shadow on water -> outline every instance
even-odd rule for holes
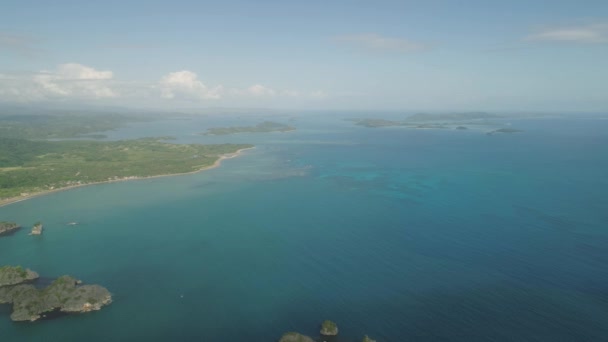
[[[51,311],[44,314],[42,316],[39,320],[40,321],[49,321],[65,317],[70,315],[69,313],[61,312],[60,309],[56,309],[56,310]]]

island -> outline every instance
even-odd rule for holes
[[[81,281],[69,276],[62,276],[58,278],[45,288],[39,289],[33,283],[39,277],[36,272],[17,266],[2,266],[0,270],[0,304],[12,304],[12,311],[10,318],[14,321],[28,321],[32,322],[45,317],[49,315],[83,313],[99,310],[112,302],[112,296],[108,290],[98,285],[81,285]]]
[[[10,286],[34,280],[40,276],[37,273],[28,269],[25,269],[20,266],[13,267],[9,266],[0,267],[0,287]]]
[[[42,234],[43,226],[41,222],[36,222],[38,223],[35,223],[31,231],[30,235],[40,235]]]
[[[332,337],[338,335],[338,329],[337,324],[329,320],[325,320],[321,325],[320,335],[321,334],[320,340],[322,341],[333,340]],[[314,342],[315,339],[297,332],[286,332],[279,340],[279,342]],[[360,340],[363,342],[377,342],[374,340],[367,335],[366,335]]]
[[[440,123],[430,123],[416,122],[400,121],[396,121],[381,119],[360,119],[355,121],[355,125],[363,126],[369,128],[389,127],[394,126],[399,126],[403,127],[425,129],[436,128],[442,129],[449,128],[446,124]]]
[[[249,144],[178,144],[165,142],[163,137],[113,141],[43,141],[9,138],[0,138],[0,206],[50,192],[90,184],[197,172],[218,166],[221,160],[238,155],[240,151],[254,147]]]
[[[522,132],[524,131],[518,129],[512,128],[500,128],[502,129],[497,129],[486,133],[486,135],[492,135],[498,133],[508,133],[506,134]]]
[[[257,133],[280,132],[286,132],[293,131],[296,129],[295,127],[279,123],[269,121],[265,121],[261,123],[254,126],[246,126],[224,127],[209,128],[206,132],[202,133],[204,135],[225,135],[241,133]]]
[[[483,112],[466,112],[462,113],[450,113],[436,114],[422,113],[411,115],[399,120],[390,120],[378,118],[348,119],[346,120],[351,121],[356,125],[368,128],[399,127],[414,129],[452,129],[460,131],[474,129],[485,132],[491,130],[487,134],[516,132],[511,128],[504,128],[505,124],[496,120],[506,118],[505,116]]]
[[[324,336],[334,336],[338,334],[338,329],[337,325],[333,321],[327,320],[325,320],[321,325],[321,327],[320,334]]]
[[[3,236],[12,234],[21,228],[18,224],[14,222],[9,222],[3,221],[1,222],[0,223],[0,236]]]
[[[279,341],[280,342],[314,342],[314,340],[313,339],[309,337],[296,332],[288,332],[283,335]]]

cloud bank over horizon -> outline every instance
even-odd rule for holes
[[[348,1],[326,2],[315,0],[300,3],[273,1],[254,4],[244,0],[209,3],[187,0],[168,2],[91,2],[83,4],[62,0],[29,6],[21,1],[10,0],[2,7],[0,35],[0,102],[34,103],[48,101],[143,107],[209,106],[302,109],[427,110],[565,110],[604,111],[608,107],[608,1],[589,0],[584,3],[562,0],[554,0],[549,7],[545,0],[514,0],[506,2],[476,2],[469,4],[448,0],[439,2],[380,0],[373,3]]]
[[[250,99],[273,98],[277,97],[290,98],[320,99],[327,96],[323,91],[304,92],[296,90],[276,90],[258,83],[242,88],[219,85],[207,86],[194,71],[182,70],[168,73],[160,78],[158,82],[131,82],[115,79],[113,70],[99,70],[92,67],[76,63],[59,64],[54,70],[43,70],[33,73],[14,75],[0,74],[0,101],[26,103],[31,102],[55,100],[79,100],[100,101],[121,98],[127,100],[156,100],[171,101],[205,104],[212,104],[222,99],[236,100],[244,98]]]

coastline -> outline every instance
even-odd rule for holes
[[[2,207],[34,198],[43,196],[57,192],[66,191],[71,189],[93,185],[138,180],[165,177],[193,174],[213,169],[219,167],[223,160],[230,159],[240,156],[244,150],[255,149],[255,146],[237,150],[237,152],[220,155],[218,159],[211,165],[203,167],[197,170],[183,173],[166,174],[140,177],[134,176],[104,181],[94,182],[84,184],[72,185],[56,189],[41,191],[23,196],[13,197],[1,200],[0,201],[0,207]]]

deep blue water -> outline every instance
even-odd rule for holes
[[[597,118],[559,118],[509,121],[523,133],[488,136],[478,131],[382,129],[360,128],[338,117],[297,117],[298,132],[214,137],[194,135],[210,125],[209,118],[141,124],[110,133],[110,139],[150,135],[176,135],[179,142],[253,142],[257,147],[238,158],[225,161],[220,168],[198,174],[92,186],[46,196],[0,208],[0,218],[28,225],[41,219],[47,228],[41,238],[28,236],[25,230],[0,240],[0,264],[22,264],[49,278],[69,273],[87,282],[105,285],[114,295],[115,303],[99,312],[28,324],[11,323],[8,306],[0,306],[0,341],[67,341],[104,341],[125,340],[276,341],[284,331],[298,331],[317,337],[320,321],[332,318],[340,327],[340,341],[357,341],[366,333],[379,341],[607,341],[608,336],[608,120]],[[76,226],[66,226],[71,221],[81,222]]]

